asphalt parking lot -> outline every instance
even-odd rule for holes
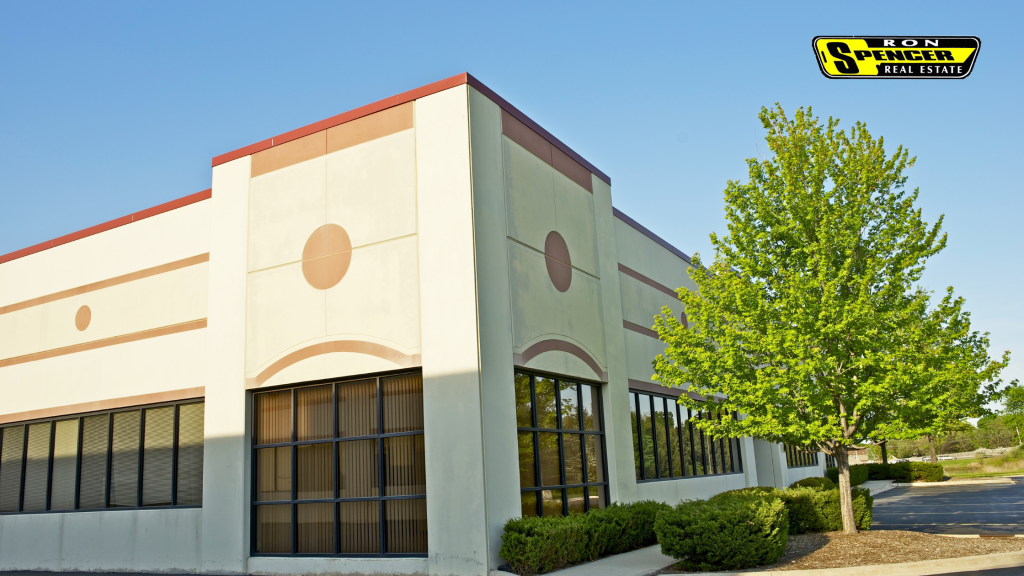
[[[872,529],[907,530],[941,534],[1009,535],[1024,534],[1024,477],[1015,478],[1012,485],[909,487],[895,488],[877,495],[874,503]]]

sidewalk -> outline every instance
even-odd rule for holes
[[[610,556],[591,562],[582,564],[569,568],[544,574],[546,576],[650,576],[662,569],[675,563],[674,558],[661,554],[660,545],[656,545],[622,554]],[[492,571],[490,576],[509,576],[507,572]]]
[[[876,496],[880,493],[884,492],[893,488],[896,486],[894,482],[890,480],[877,480],[873,481],[866,481],[859,486],[862,488],[867,488],[872,496]]]

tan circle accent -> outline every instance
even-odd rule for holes
[[[314,231],[306,241],[302,255],[302,272],[307,282],[313,287],[320,290],[326,290],[338,284],[347,272],[351,261],[352,251],[351,241],[346,231],[341,227],[335,224],[327,224]]]
[[[562,236],[556,231],[552,231],[546,236],[545,247],[545,261],[550,280],[556,289],[560,292],[565,292],[569,289],[572,279],[572,273],[571,260],[567,246]]]
[[[78,310],[75,317],[75,322],[76,328],[80,331],[84,331],[89,325],[91,321],[91,309],[87,306],[83,305]]]

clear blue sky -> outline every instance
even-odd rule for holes
[[[1023,2],[842,4],[763,2],[685,4],[518,2],[511,3],[125,2],[6,2],[0,3],[0,253],[5,253],[210,187],[212,156],[463,71],[472,73],[613,178],[614,204],[687,253],[711,254],[708,233],[725,231],[721,196],[727,179],[746,179],[744,159],[756,155],[755,141],[764,136],[756,117],[759,108],[779,102],[789,111],[810,104],[819,115],[864,121],[893,148],[902,143],[919,159],[909,183],[922,189],[920,203],[929,221],[945,213],[950,248],[932,261],[924,283],[937,291],[951,284],[967,299],[976,328],[992,332],[993,352],[1009,349],[1017,355],[1008,376],[1024,377],[1024,307],[1021,303],[1024,232],[1020,160],[1024,151],[1023,90],[1020,55]],[[973,75],[960,81],[839,81],[822,78],[811,51],[811,38],[820,35],[978,35],[983,44]]]

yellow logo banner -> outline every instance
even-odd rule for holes
[[[834,37],[820,36],[814,38],[812,43],[821,72],[828,78],[947,79],[964,79],[971,73],[980,48],[980,39],[972,36],[954,37]]]

